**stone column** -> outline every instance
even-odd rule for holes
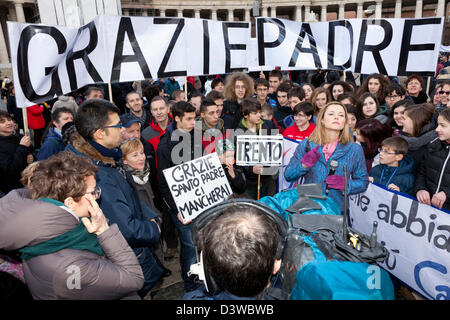
[[[402,0],[396,0],[395,7],[395,13],[394,18],[401,18],[402,2]]]
[[[195,18],[200,19],[200,10],[198,9],[194,9],[194,14],[195,12],[194,16]]]
[[[423,0],[416,0],[415,17],[416,18],[422,18],[423,4]]]
[[[15,10],[18,22],[26,22],[23,7],[23,3],[20,1],[14,1]]]
[[[181,9],[177,9],[177,17],[183,17],[183,10]]]
[[[363,18],[363,3],[358,3],[357,6],[357,18],[359,19]]]
[[[303,6],[299,5],[297,7],[296,5],[295,14],[295,21],[297,21],[301,22],[302,20],[302,7]]]
[[[148,12],[147,9],[142,9],[142,16],[146,16],[144,17],[148,16]]]
[[[309,4],[305,5],[304,18],[303,22],[304,21],[308,21],[309,17],[310,10],[310,6]]]
[[[5,64],[9,63],[9,59],[8,54],[6,42],[2,28],[1,19],[0,20],[0,64]]]
[[[345,18],[345,5],[344,3],[340,3],[339,6],[338,16],[338,20],[344,20]]]
[[[226,20],[230,21],[234,21],[234,10],[232,9],[228,9],[228,19]]]
[[[441,16],[445,16],[446,15],[445,10],[445,0],[438,0],[438,2],[436,12],[436,16],[441,17]]]
[[[266,7],[262,7],[262,17],[268,17],[268,8]]]
[[[277,14],[276,16],[276,7],[271,7],[271,16],[272,18],[276,18]]]
[[[213,20],[217,20],[217,9],[212,9],[211,12],[211,19]]]
[[[160,14],[161,17],[165,17],[167,15],[165,13],[166,9],[165,8],[163,9],[164,8],[160,9],[159,8]]]
[[[320,20],[324,22],[327,21],[327,7],[328,6],[325,5],[321,6],[321,18]]]
[[[377,1],[376,4],[375,13],[375,17],[376,19],[380,19],[382,16],[382,1]]]
[[[253,9],[243,9],[245,10],[245,14],[244,21],[249,22],[251,21],[251,10]]]

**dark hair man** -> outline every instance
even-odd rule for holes
[[[159,227],[155,220],[158,215],[136,198],[133,190],[123,174],[124,170],[121,166],[121,153],[119,147],[124,129],[119,117],[119,109],[107,100],[93,99],[84,102],[79,108],[75,116],[74,121],[77,131],[72,136],[72,143],[67,146],[66,150],[89,157],[97,166],[99,170],[96,176],[97,184],[102,190],[99,205],[111,224],[116,223],[127,242],[135,252],[144,274],[144,287],[138,292],[141,297],[145,296],[162,275],[163,270],[157,263],[153,256],[150,248],[158,243],[160,234]]]
[[[126,107],[129,109],[129,113],[136,119],[140,122],[141,126],[141,131],[148,127],[150,122],[151,122],[151,114],[148,113],[143,107],[143,101],[139,93],[132,91],[127,94],[125,99],[126,103]]]

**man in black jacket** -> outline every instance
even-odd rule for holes
[[[11,116],[6,111],[0,110],[0,186],[0,190],[6,194],[13,189],[24,187],[20,182],[21,172],[25,169],[27,165],[33,162],[33,158],[30,147],[31,143],[30,137],[14,133],[15,128],[15,124]]]
[[[185,101],[180,101],[173,106],[172,111],[174,122],[167,127],[166,133],[162,136],[157,149],[157,154],[158,180],[160,184],[160,190],[164,201],[169,209],[169,214],[178,231],[181,245],[181,255],[180,262],[185,291],[191,291],[197,289],[197,285],[194,278],[187,275],[191,265],[196,262],[196,250],[191,238],[191,228],[189,223],[185,224],[181,222],[181,218],[171,192],[163,173],[164,169],[170,168],[179,164],[193,160],[202,156],[202,149],[201,132],[197,132],[199,138],[195,139],[195,107]]]

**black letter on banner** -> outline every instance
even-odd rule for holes
[[[333,21],[329,22],[328,50],[328,64],[327,69],[332,69],[345,70],[351,66],[352,58],[353,44],[354,40],[353,35],[353,30],[352,26],[349,21],[340,20],[338,21]],[[342,65],[338,66],[339,65],[334,65],[335,39],[335,30],[336,26],[341,26],[345,27],[349,31],[350,37],[350,56],[347,62]]]
[[[67,48],[67,43],[65,37],[57,28],[48,26],[27,26],[22,32],[19,41],[17,56],[17,62],[20,85],[25,96],[29,101],[37,102],[41,102],[53,99],[55,95],[63,95],[61,85],[58,73],[58,66],[46,67],[45,70],[45,76],[52,74],[52,85],[48,92],[42,95],[37,94],[33,89],[29,73],[28,52],[29,43],[36,34],[48,34],[55,40],[58,50],[58,54],[63,54]]]
[[[225,60],[225,73],[230,73],[234,71],[242,70],[242,68],[231,68],[231,50],[246,50],[246,44],[230,44],[229,42],[228,31],[229,28],[244,28],[248,29],[248,23],[240,22],[223,22],[222,25],[224,39],[226,59]]]
[[[82,59],[89,74],[95,82],[104,82],[92,63],[89,58],[88,54],[92,52],[96,48],[98,41],[98,36],[94,20],[88,24],[84,26],[79,28],[78,33],[76,37],[74,42],[76,43],[84,29],[88,28],[90,35],[89,43],[86,48],[79,51],[73,52],[73,48],[70,49],[67,55],[66,61],[66,65],[70,82],[71,90],[72,92],[78,88],[77,83],[76,73],[74,65],[74,61],[78,59]]]
[[[203,74],[207,75],[209,74],[210,58],[210,42],[209,35],[208,20],[203,20],[203,36],[204,34],[203,43],[203,53],[204,51],[203,60]]]
[[[120,77],[121,67],[122,63],[133,62],[138,62],[144,77],[144,78],[148,79],[153,77],[152,76],[146,61],[140,48],[135,36],[134,30],[130,18],[126,17],[122,17],[120,21],[115,48],[114,57],[111,76],[111,82],[120,82]],[[125,32],[127,35],[134,53],[134,55],[123,55],[123,48],[124,44]]]
[[[176,42],[181,32],[184,27],[185,22],[183,18],[154,18],[154,24],[177,24],[177,26],[168,47],[164,57],[158,70],[158,77],[163,78],[177,76],[186,76],[188,72],[184,71],[175,71],[165,72],[165,70]]]
[[[316,68],[322,68],[321,62],[319,56],[317,49],[316,42],[312,34],[311,28],[309,23],[302,23],[299,35],[297,40],[296,45],[289,63],[289,67],[294,67],[297,61],[300,52],[313,54],[313,56]],[[309,42],[311,48],[301,48],[306,35],[308,36]]]
[[[380,51],[388,47],[392,39],[393,33],[392,26],[388,21],[381,19],[374,19],[372,20],[362,20],[361,31],[359,41],[357,54],[355,66],[355,73],[361,73],[361,69],[363,57],[365,51],[372,52],[375,62],[380,73],[386,75],[387,71],[383,63],[380,53]],[[383,28],[385,33],[383,41],[377,45],[366,45],[367,27],[368,23],[372,25],[378,25]]]
[[[421,51],[430,50],[434,51],[435,47],[434,43],[422,44],[411,44],[410,42],[411,40],[412,30],[415,25],[441,24],[441,18],[439,17],[437,18],[430,18],[418,20],[405,20],[403,35],[401,46],[401,50],[399,60],[397,75],[404,76],[412,74],[418,74],[430,76],[434,76],[434,72],[406,72],[406,70],[409,52],[414,51]]]
[[[265,48],[273,48],[278,46],[284,41],[286,34],[285,25],[281,20],[272,18],[257,18],[257,27],[258,49],[258,59],[260,67],[265,65]],[[278,25],[279,31],[279,35],[278,39],[272,42],[264,42],[264,23],[273,23]]]

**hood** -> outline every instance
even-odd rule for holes
[[[15,250],[26,246],[39,244],[74,229],[79,223],[78,218],[67,211],[54,204],[42,201],[30,199],[28,190],[24,189],[15,189],[10,192],[0,200],[0,247],[9,250]]]
[[[246,131],[249,130],[246,124],[245,119],[246,118],[241,118],[240,123],[239,121],[238,128],[240,128],[246,130]],[[260,123],[257,126],[257,132],[259,131],[258,128],[263,126],[264,122],[264,120],[262,119],[260,119]]]
[[[414,162],[412,158],[406,155],[405,155],[401,161],[399,163],[398,169],[398,173],[403,173],[401,174],[408,173],[412,173],[413,171],[414,166]]]
[[[72,144],[67,147],[68,150],[76,153],[85,155],[91,159],[96,163],[100,162],[107,165],[114,167],[116,166],[116,162],[113,158],[105,157],[81,136],[78,132],[74,132],[72,136]]]
[[[59,140],[62,141],[62,139],[61,135],[57,134],[55,130],[55,128],[51,127],[53,128],[50,128],[46,137],[47,138],[54,138]]]

